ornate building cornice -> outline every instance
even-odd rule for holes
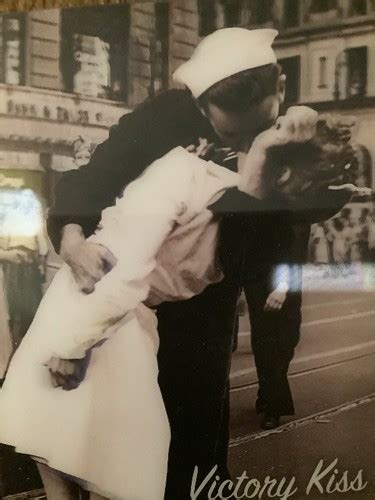
[[[104,5],[125,4],[130,3],[129,0],[0,0],[0,12],[13,11],[19,11],[41,9],[46,9],[68,7],[93,6],[94,5]]]

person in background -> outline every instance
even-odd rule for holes
[[[17,249],[9,250],[4,250],[2,247],[0,242],[0,383],[2,383],[11,357],[13,352],[13,341],[9,323],[9,312],[4,281],[3,266],[5,264],[19,265],[27,260],[27,254],[22,250]]]
[[[371,210],[367,207],[362,207],[359,219],[359,224],[361,228],[361,241],[360,245],[361,251],[361,260],[364,261],[366,260],[369,252],[369,243],[368,239],[369,235],[369,220],[371,216]]]
[[[40,201],[33,191],[24,187],[22,179],[15,179],[16,182],[3,193],[3,199],[6,204],[4,219],[2,228],[3,234],[3,249],[14,252],[19,252],[24,257],[18,262],[8,262],[4,267],[4,277],[9,313],[10,329],[12,334],[14,349],[18,346],[29,327],[33,319],[43,295],[43,285],[46,273],[46,261],[49,248],[46,235],[42,205]]]
[[[4,268],[10,265],[15,266],[20,265],[28,260],[27,253],[21,249],[8,249],[7,218],[7,208],[9,205],[9,190],[20,189],[22,182],[18,179],[11,179],[0,173],[0,201],[1,205],[0,216],[0,384],[4,377],[11,357],[13,352],[13,341],[10,326],[10,320],[7,293],[4,277]]]
[[[350,231],[347,225],[347,221],[345,219],[338,217],[334,217],[330,223],[330,232],[332,239],[332,244],[333,262],[336,264],[344,264],[348,263],[348,258],[350,238]]]
[[[360,217],[352,222],[350,229],[349,255],[350,262],[359,262],[363,261],[366,254],[367,241],[366,228],[364,224],[362,223]]]
[[[313,234],[313,247],[314,263],[318,265],[324,265],[330,263],[330,256],[328,240],[326,227],[324,223],[318,223]]]
[[[88,164],[94,151],[95,151],[96,145],[91,139],[83,135],[79,135],[78,138],[73,141],[72,146],[72,160],[67,169],[67,171],[72,170],[76,170]],[[46,285],[47,287],[56,269],[60,267],[62,260],[54,250],[53,246],[50,244],[49,253],[49,270],[51,271],[46,278]],[[54,171],[52,186],[52,190],[61,179],[63,172]]]
[[[96,144],[86,137],[80,135],[73,143],[73,157],[74,163],[77,168],[88,164],[96,148]]]
[[[367,260],[372,263],[375,263],[375,214],[374,209],[370,214],[368,220],[368,255]]]
[[[300,339],[300,329],[302,318],[301,308],[302,302],[302,267],[307,259],[310,225],[302,222],[291,225],[291,234],[281,242],[280,251],[276,260],[270,265],[265,267],[244,284],[244,289],[249,311],[251,330],[251,345],[257,371],[259,388],[255,405],[256,412],[261,415],[261,428],[267,430],[279,427],[281,417],[295,414],[293,398],[288,378],[289,365],[294,356],[295,349]]]

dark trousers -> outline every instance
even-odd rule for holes
[[[375,263],[375,248],[370,248],[368,252],[369,258],[368,257],[369,262],[374,263]]]
[[[42,299],[42,279],[38,265],[36,262],[29,264],[6,264],[4,273],[5,279],[5,283],[10,319],[10,329],[12,333],[14,348],[18,347],[31,324]]]
[[[271,271],[259,274],[255,280],[246,283],[244,288],[249,310],[251,329],[251,343],[257,371],[259,384],[258,398],[266,404],[268,413],[274,416],[290,415],[294,414],[294,407],[292,395],[287,375],[290,363],[294,355],[294,351],[299,341],[301,320],[301,291],[288,293],[282,309],[276,312],[264,311],[264,305],[269,294],[272,290],[271,281]]]
[[[158,355],[159,369],[159,382],[171,426],[172,435],[169,458],[166,500],[190,500],[190,489],[194,469],[197,465],[199,470],[197,486],[214,466],[218,466],[218,474],[224,479],[229,477],[227,466],[227,456],[229,437],[229,373],[233,330],[238,290],[238,286],[222,283],[207,288],[202,294],[187,301],[176,303],[165,303],[158,308],[158,328],[160,336],[160,346]],[[207,492],[198,498],[207,498]]]

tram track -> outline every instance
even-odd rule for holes
[[[312,368],[303,369],[290,372],[289,377],[291,379],[319,372],[320,371],[328,370],[349,362],[371,357],[371,356],[375,357],[375,349],[370,352],[361,354],[356,356],[347,357],[344,359],[342,359],[328,363],[323,364]],[[235,385],[231,387],[230,392],[232,393],[244,390],[250,389],[258,385],[258,381],[255,381],[243,384]]]
[[[272,435],[284,433],[313,424],[326,424],[330,423],[332,418],[341,413],[349,411],[368,404],[375,403],[375,393],[371,393],[361,397],[327,409],[306,416],[286,423],[274,429],[265,431],[251,432],[231,439],[229,445],[230,448],[236,447],[250,442],[268,437]]]

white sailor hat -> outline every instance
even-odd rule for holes
[[[235,27],[220,29],[209,35],[198,44],[191,58],[174,72],[173,78],[175,82],[186,85],[191,91],[194,97],[197,98],[213,85],[226,78],[243,71],[277,62],[275,53],[272,48],[272,44],[278,32],[272,29],[256,29],[252,30]]]

